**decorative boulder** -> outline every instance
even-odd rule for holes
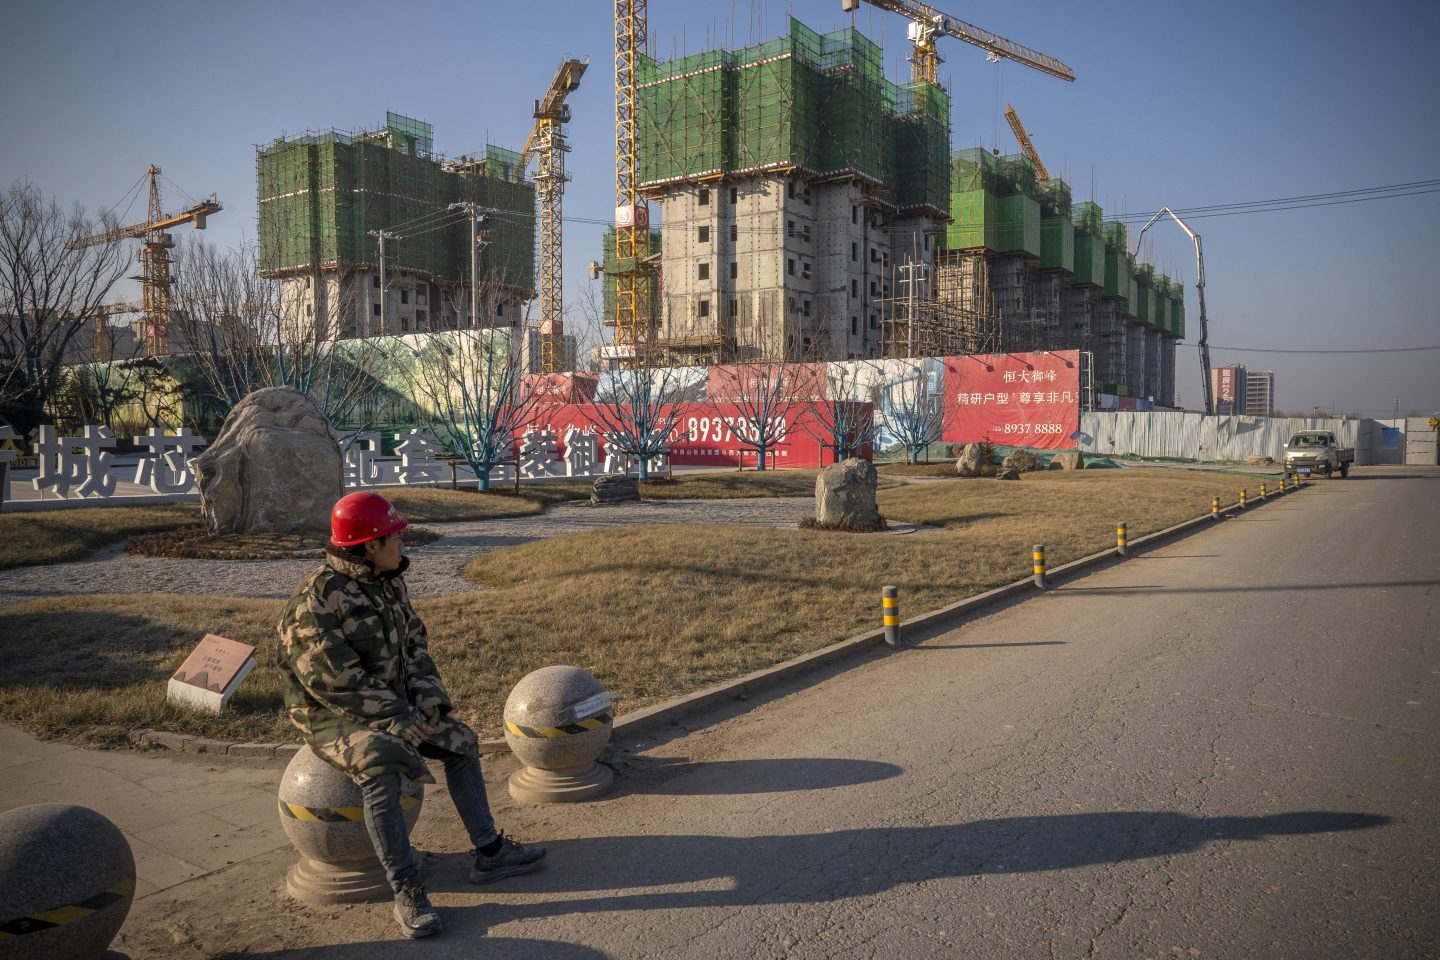
[[[1044,466],[1044,462],[1038,457],[1023,448],[1016,450],[1004,459],[1002,466],[1010,468],[1020,473],[1035,471]]]
[[[591,503],[597,504],[628,502],[641,500],[636,479],[622,475],[619,476],[602,476],[593,483]]]
[[[204,520],[209,534],[328,530],[331,509],[342,494],[342,458],[325,416],[309,397],[290,387],[271,387],[252,392],[232,409],[215,441],[194,462]]]
[[[957,461],[956,467],[958,475],[964,477],[980,477],[983,464],[983,452],[982,445],[978,443],[968,443],[964,447]]]
[[[1020,479],[1020,475],[1018,471],[1011,467],[1002,467],[996,473],[994,479],[1001,480],[1016,480]]]
[[[850,458],[821,470],[816,481],[816,525],[829,528],[873,528],[883,524],[876,502],[877,474],[871,461],[855,458]]]
[[[1084,469],[1083,457],[1079,451],[1069,451],[1056,454],[1051,460],[1049,469],[1078,470]]]
[[[63,804],[38,804],[11,809],[0,815],[0,919],[5,923],[0,956],[17,960],[52,960],[56,958],[99,960],[123,924],[132,903],[136,875],[132,852],[123,833],[106,817],[87,807]]]

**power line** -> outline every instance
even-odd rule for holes
[[[1260,348],[1239,348],[1219,346],[1212,346],[1211,350],[1222,350],[1232,352],[1278,354],[1363,354],[1402,353],[1440,350],[1440,345],[1400,348],[1366,348],[1344,349],[1282,349]]]

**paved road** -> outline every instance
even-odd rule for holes
[[[1372,468],[1279,502],[843,674],[698,733],[635,748],[618,797],[577,807],[520,810],[502,802],[502,825],[551,844],[550,866],[495,890],[467,888],[460,856],[441,855],[430,880],[450,926],[443,938],[416,948],[434,957],[884,957],[1424,957],[1440,950],[1440,826],[1436,735],[1440,728],[1440,471]],[[387,909],[361,906],[324,913],[290,907],[276,891],[282,856],[142,900],[122,945],[140,957],[173,942],[177,956],[389,957],[396,949]],[[443,855],[462,849],[452,811],[430,802],[417,839]],[[214,910],[220,896],[238,919]]]

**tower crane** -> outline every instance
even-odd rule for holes
[[[1037,178],[1040,182],[1048,182],[1051,178],[1012,104],[1007,104],[1004,115],[1012,130],[1023,154],[1030,160],[1035,167]]]
[[[950,36],[986,50],[991,59],[1010,59],[1060,79],[1073,82],[1075,78],[1072,69],[1057,59],[1018,44],[969,23],[944,14],[920,0],[864,0],[874,6],[910,18],[908,37],[913,44],[912,77],[915,82],[937,82],[938,66],[943,60],[936,48],[936,40],[942,36]],[[847,12],[858,11],[861,0],[842,0],[842,9]]]
[[[75,241],[73,247],[78,248],[109,243],[125,239],[138,239],[142,241],[139,257],[142,267],[142,319],[147,355],[157,356],[169,354],[169,325],[171,317],[171,284],[169,251],[176,244],[168,229],[190,223],[197,229],[205,229],[207,217],[224,209],[216,195],[174,213],[162,213],[158,180],[162,170],[153,164],[148,167],[149,189],[146,221],[114,229]]]
[[[563,127],[571,118],[571,107],[566,101],[569,94],[578,88],[581,78],[588,66],[588,59],[567,58],[558,69],[543,98],[536,101],[533,115],[536,122],[521,152],[520,171],[526,170],[533,156],[537,162],[535,175],[539,253],[539,272],[537,288],[540,305],[540,348],[542,373],[556,373],[562,364],[563,321],[562,200],[566,176],[564,158],[569,148]]]
[[[651,331],[648,261],[651,253],[648,205],[640,195],[638,187],[638,142],[637,67],[646,45],[648,30],[648,0],[615,0],[615,16],[616,189],[615,252],[617,267],[613,273],[616,291],[615,321],[617,346],[631,349],[629,363],[638,366],[644,362]]]
[[[1136,238],[1135,254],[1139,254],[1141,242],[1146,231],[1162,217],[1167,215],[1185,232],[1192,242],[1195,251],[1197,267],[1196,282],[1200,315],[1200,327],[1199,348],[1205,413],[1209,415],[1214,413],[1211,379],[1211,366],[1208,342],[1208,324],[1205,302],[1205,289],[1206,281],[1201,237],[1168,206],[1163,206],[1143,225]]]

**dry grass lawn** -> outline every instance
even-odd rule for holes
[[[1030,474],[1020,481],[965,480],[901,486],[881,492],[882,511],[893,521],[935,524],[938,532],[901,536],[727,527],[647,525],[555,537],[476,557],[465,567],[478,592],[417,603],[431,631],[433,652],[462,715],[488,736],[499,735],[499,711],[512,684],[544,664],[568,663],[590,670],[623,699],[622,712],[786,659],[875,625],[880,586],[899,584],[904,615],[917,614],[1028,574],[1030,544],[1045,542],[1053,565],[1111,546],[1115,521],[1125,520],[1134,538],[1207,511],[1211,495],[1232,503],[1238,490],[1236,478],[1159,469]],[[279,602],[160,595],[45,599],[0,609],[0,632],[10,656],[0,657],[0,717],[49,733],[81,735],[96,727],[176,729],[233,739],[293,739],[279,716],[278,676],[271,663]],[[206,630],[258,645],[260,662],[223,718],[178,714],[164,704],[164,680]]]
[[[0,553],[0,569],[65,562],[80,559],[94,551],[136,535],[176,529],[197,523],[200,517],[198,505],[191,503],[171,505],[62,509],[33,512],[16,512],[0,514],[0,542],[6,545]]]

